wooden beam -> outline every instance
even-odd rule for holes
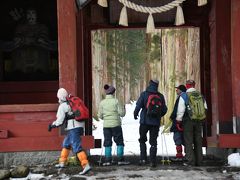
[[[240,148],[240,134],[223,134],[219,135],[219,147],[222,148]]]
[[[64,137],[62,136],[58,137],[18,137],[14,138],[2,139],[0,141],[0,152],[15,152],[34,151],[53,151],[57,150],[60,151],[62,147],[61,148],[62,142]],[[82,136],[82,146],[85,150],[94,148],[95,143],[94,142],[94,137],[92,136]]]

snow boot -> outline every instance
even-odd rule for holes
[[[118,145],[117,148],[117,156],[118,160],[117,164],[120,165],[127,165],[131,163],[126,161],[125,162],[124,156],[123,158],[124,150],[124,146],[122,145]]]
[[[82,172],[78,173],[81,175],[84,175],[90,171],[91,169],[90,165],[89,164],[88,162],[84,167]]]
[[[141,160],[140,158],[139,165],[142,166],[143,166],[147,164],[146,160]]]
[[[84,151],[80,151],[82,152],[77,153],[77,156],[80,162],[82,167],[85,168],[88,163],[89,165],[89,161],[88,161],[86,153]]]
[[[177,150],[176,157],[177,158],[182,159],[183,157],[182,151],[182,147],[183,146],[179,145],[177,146],[176,147],[176,152]]]
[[[151,146],[150,149],[150,155],[151,167],[156,167],[156,161],[157,147],[153,146]]]
[[[147,161],[147,158],[146,145],[145,143],[140,143],[140,158],[139,165],[145,165]]]
[[[112,165],[112,147],[110,146],[106,147],[105,148],[105,163],[104,161],[103,166],[108,166]]]
[[[62,168],[66,167],[67,159],[70,152],[70,150],[66,148],[63,148],[61,152],[59,160],[59,164],[56,164],[55,167],[58,168]]]

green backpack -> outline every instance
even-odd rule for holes
[[[200,92],[196,91],[191,92],[187,93],[188,95],[188,106],[187,104],[188,113],[191,119],[194,120],[202,121],[203,120],[206,118],[206,113],[204,105],[204,99]]]

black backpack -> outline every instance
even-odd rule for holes
[[[159,94],[150,94],[148,97],[146,108],[147,110],[147,116],[152,117],[160,118],[162,113],[163,103],[161,98]]]

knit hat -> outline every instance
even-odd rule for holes
[[[114,94],[114,93],[116,89],[114,87],[107,84],[105,84],[104,87],[105,93],[108,94]]]
[[[60,88],[57,93],[57,98],[58,96],[59,101],[66,101],[66,97],[68,96],[68,91],[67,93],[66,89],[62,88]]]
[[[187,80],[186,83],[186,85],[190,85],[195,86],[195,81],[193,80]]]
[[[182,92],[186,92],[186,87],[184,85],[180,85],[176,87],[174,88],[176,88],[182,91]]]

